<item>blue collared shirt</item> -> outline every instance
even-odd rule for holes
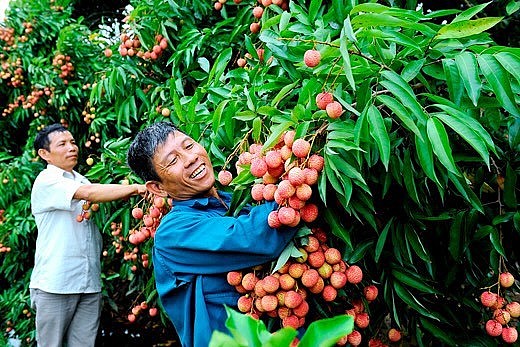
[[[227,272],[247,268],[275,260],[295,234],[296,229],[273,229],[267,225],[267,215],[278,206],[272,201],[253,207],[248,206],[236,217],[226,215],[227,209],[218,199],[211,197],[174,202],[172,210],[163,217],[155,235],[153,257],[156,286],[162,304],[175,327],[183,346],[207,347],[214,330],[230,333],[225,326],[226,314],[223,304],[236,308],[240,295],[226,280]],[[220,196],[229,206],[232,195],[219,191]]]

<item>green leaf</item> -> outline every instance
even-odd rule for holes
[[[415,230],[410,227],[406,227],[405,229],[406,233],[406,239],[412,247],[415,252],[420,258],[426,262],[431,262],[430,256],[429,255],[422,242],[421,241],[419,236]]]
[[[226,49],[220,53],[215,62],[208,75],[207,85],[208,84],[209,85],[219,80],[231,58],[232,54],[232,48],[228,48]]]
[[[477,106],[481,91],[482,85],[477,68],[478,67],[477,60],[474,54],[470,52],[466,51],[456,55],[455,58],[455,62],[463,84],[466,91],[475,106]]]
[[[322,1],[320,0],[312,0],[309,7],[308,16],[308,21],[312,24],[315,20],[318,12],[322,3]]]
[[[481,202],[471,188],[467,185],[466,178],[462,175],[454,175],[448,172],[448,177],[462,196],[477,210],[483,214],[483,208]]]
[[[422,292],[432,294],[442,294],[438,290],[426,284],[424,278],[420,277],[418,274],[410,272],[403,268],[392,268],[392,274],[395,279],[396,280],[408,286],[416,289]]]
[[[224,333],[217,330],[213,331],[209,345],[209,347],[241,347],[241,345],[237,342],[230,336]]]
[[[495,146],[490,134],[488,132],[476,119],[455,107],[455,105],[441,104],[435,104],[431,106],[437,107],[445,111],[446,113],[464,123],[468,127],[472,129],[479,136],[480,136],[485,143],[488,149],[496,153]],[[439,98],[437,101],[441,101]]]
[[[419,317],[422,327],[429,331],[431,334],[449,346],[455,346],[458,344],[457,343],[450,335],[446,333],[445,329],[440,328],[429,320],[422,317]]]
[[[516,212],[513,217],[513,223],[515,228],[517,232],[520,232],[520,212]]]
[[[512,0],[507,4],[506,8],[506,12],[508,15],[512,15],[513,14],[520,9],[520,1],[516,1]]]
[[[331,228],[332,232],[337,236],[341,238],[350,248],[352,248],[352,244],[350,238],[349,232],[345,229],[339,220],[337,215],[332,212],[331,209],[325,209],[324,216],[325,219]]]
[[[445,166],[447,170],[451,172],[455,175],[460,176],[460,172],[456,166],[453,158],[451,149],[446,131],[444,127],[440,121],[435,118],[429,118],[427,122],[427,132],[433,151],[441,163]]]
[[[377,264],[385,244],[388,233],[390,229],[390,227],[393,223],[395,217],[391,217],[390,219],[385,226],[385,227],[379,236],[378,239],[375,250],[375,252],[374,260]]]
[[[226,306],[225,307],[228,317],[225,324],[230,331],[237,342],[243,346],[261,346],[261,342],[259,338],[260,333],[266,333],[267,330],[264,324],[261,320],[257,320],[247,315],[242,314]]]
[[[373,138],[376,143],[379,150],[380,157],[382,162],[385,167],[386,171],[388,171],[388,167],[390,156],[390,141],[388,133],[386,129],[385,123],[382,116],[377,107],[371,105],[368,110],[369,129],[371,137]]]
[[[489,169],[489,153],[487,149],[486,144],[482,138],[473,130],[473,128],[468,127],[465,123],[456,118],[446,114],[440,113],[430,113],[435,117],[441,120],[445,124],[447,125],[458,134],[472,147],[473,147],[482,158]]]
[[[453,19],[452,23],[458,22],[471,19],[473,17],[480,12],[491,3],[491,1],[486,3],[485,3],[474,6],[469,8],[462,12]]]
[[[415,171],[410,157],[410,153],[409,148],[405,149],[402,171],[403,176],[404,180],[404,185],[409,195],[413,201],[420,205],[420,201],[418,195],[416,185],[415,186],[414,173]]]
[[[450,98],[455,104],[460,105],[464,89],[464,85],[461,81],[459,73],[457,66],[454,61],[455,60],[449,59],[443,59],[442,61],[443,65],[444,73],[448,87],[449,95],[450,93]]]
[[[414,60],[410,62],[406,63],[406,65],[401,72],[401,75],[404,81],[409,82],[414,78],[415,78],[422,68],[424,66],[425,58],[421,58],[423,59]]]
[[[449,234],[450,240],[448,248],[454,260],[458,262],[460,258],[462,251],[462,246],[463,240],[462,238],[464,234],[463,231],[463,224],[465,212],[461,212],[456,215],[450,228]]]
[[[381,101],[385,105],[391,109],[394,113],[401,121],[407,129],[411,130],[416,136],[422,139],[422,135],[414,120],[406,108],[398,101],[396,99],[386,95],[378,95],[377,100]]]
[[[502,21],[503,17],[486,17],[473,20],[463,20],[451,23],[444,26],[440,28],[437,34],[433,39],[440,40],[446,39],[461,38],[466,37],[478,34],[487,30],[493,27],[497,24]]]
[[[426,35],[431,36],[435,35],[436,32],[427,25],[411,20],[406,20],[394,17],[390,15],[381,13],[364,13],[358,15],[351,20],[352,26],[356,29],[360,28],[375,27],[382,27],[386,26],[391,27],[405,28],[417,30]]]
[[[354,33],[350,20],[350,16],[347,16],[344,21],[343,24],[343,30],[346,37],[352,42],[357,43],[357,40]]]
[[[356,91],[356,86],[352,71],[350,58],[348,50],[347,28],[343,27],[341,31],[340,38],[340,53],[342,57],[343,63],[343,71],[352,89]],[[352,30],[352,28],[349,29]]]
[[[514,96],[512,92],[508,76],[502,67],[497,61],[493,55],[487,54],[480,54],[477,59],[480,67],[486,79],[500,103],[507,111],[520,118],[520,113],[517,107]]]
[[[277,107],[280,102],[281,101],[287,96],[289,95],[291,91],[293,88],[301,82],[297,80],[297,81],[283,87],[272,100],[271,102],[271,106],[276,107]]]
[[[332,346],[341,338],[351,333],[354,328],[354,321],[352,316],[348,315],[340,315],[330,318],[320,319],[311,323],[298,344],[299,347],[323,347]]]
[[[503,68],[513,76],[514,76],[518,83],[520,83],[520,57],[510,52],[503,51],[498,53],[494,55],[496,59],[503,67]]]
[[[423,304],[419,302],[415,296],[398,282],[393,281],[395,292],[404,303],[405,303],[420,314],[427,317],[440,321],[440,319],[431,314],[429,310],[425,308]]]

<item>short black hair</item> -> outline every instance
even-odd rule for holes
[[[49,125],[39,131],[35,138],[33,145],[37,154],[40,149],[46,149],[48,152],[50,149],[50,141],[49,134],[56,132],[65,132],[69,130],[59,123],[54,123],[56,124]]]
[[[170,122],[161,121],[150,125],[145,128],[138,133],[131,144],[127,153],[127,163],[131,170],[138,176],[145,181],[161,181],[154,167],[152,159],[158,147],[166,142],[169,135],[179,130]]]

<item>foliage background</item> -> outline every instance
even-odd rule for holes
[[[4,210],[0,227],[0,242],[11,250],[0,254],[0,311],[5,329],[12,328],[27,345],[34,344],[34,323],[27,292],[36,232],[29,201],[31,183],[43,166],[32,150],[32,139],[43,125],[61,121],[66,123],[80,145],[82,159],[77,169],[96,182],[136,181],[125,165],[125,154],[130,138],[145,124],[161,119],[164,107],[172,112],[168,118],[206,146],[217,169],[236,160],[231,154],[241,143],[272,143],[283,130],[294,128],[299,136],[315,137],[314,149],[325,155],[328,167],[316,190],[323,204],[322,222],[329,226],[348,263],[359,263],[366,271],[366,283],[377,283],[381,295],[371,313],[372,323],[365,336],[376,336],[389,325],[402,328],[410,345],[496,345],[500,341],[487,337],[482,326],[491,314],[479,306],[477,299],[483,289],[496,283],[498,272],[507,269],[519,279],[518,258],[519,230],[518,195],[519,98],[518,1],[444,3],[427,1],[419,11],[415,1],[294,1],[286,13],[273,6],[265,10],[259,35],[249,32],[254,2],[226,3],[222,11],[215,11],[211,2],[131,0],[132,9],[125,9],[127,2],[36,1],[12,0],[2,35],[0,105],[5,114],[0,119],[0,208]],[[103,316],[103,331],[126,330],[166,341],[176,338],[166,317],[152,318],[141,315],[133,326],[125,320],[133,305],[142,301],[158,306],[151,270],[138,261],[122,257],[136,248],[125,240],[136,223],[128,211],[140,201],[104,204],[94,217],[104,234],[107,256],[103,258],[105,306]],[[168,39],[168,47],[155,62],[117,54],[122,32],[138,36],[145,50],[151,48],[158,33]],[[324,89],[331,91],[347,110],[340,120],[332,121],[314,105],[315,95]],[[59,54],[69,55],[74,75],[65,82],[52,60]],[[301,64],[304,51],[316,47],[322,54],[322,63],[312,70]],[[243,176],[232,185],[237,201],[245,201],[252,178]],[[137,247],[137,257],[150,252],[152,240]],[[120,223],[124,239],[112,235],[111,222]],[[236,60],[249,52],[247,68],[237,68]],[[16,86],[10,81],[20,67],[23,84]],[[518,299],[518,285],[506,293],[509,300]],[[31,101],[31,92],[49,90]],[[102,54],[107,46],[114,52],[110,58]],[[85,163],[87,156],[95,159],[92,168]]]

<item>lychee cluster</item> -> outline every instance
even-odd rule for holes
[[[310,311],[310,305],[317,300],[326,304],[335,301],[348,284],[358,285],[362,280],[364,274],[359,266],[347,264],[342,258],[340,251],[336,248],[327,246],[327,234],[321,228],[314,228],[300,245],[301,256],[297,258],[291,258],[279,269],[273,273],[267,272],[260,268],[250,271],[232,271],[227,274],[227,281],[242,295],[237,302],[239,311],[258,319],[264,316],[279,319],[282,328],[289,326],[297,329],[303,326],[307,315]],[[368,314],[364,312],[364,307],[361,299],[351,300],[351,304],[356,310],[356,325],[360,328],[367,328],[369,321]],[[374,285],[375,292],[371,288],[370,299],[375,299],[377,295],[377,289]]]
[[[82,205],[82,209],[81,214],[77,215],[76,220],[77,222],[81,222],[85,220],[89,220],[91,217],[91,212],[95,212],[99,210],[99,204],[95,203],[91,203],[90,201],[85,201]]]
[[[85,142],[85,147],[89,148],[91,147],[93,143],[98,144],[101,142],[100,135],[100,133],[98,132],[96,132],[88,138],[90,139]]]
[[[249,164],[251,174],[259,179],[251,188],[252,199],[258,202],[267,201],[276,201],[280,207],[277,211],[272,211],[268,217],[268,224],[273,228],[278,228],[283,225],[296,226],[302,221],[309,223],[315,221],[318,215],[318,205],[309,202],[313,192],[311,187],[317,182],[319,173],[323,169],[324,163],[323,157],[317,154],[310,154],[311,146],[310,142],[302,138],[295,139],[295,130],[289,130],[281,137],[279,142],[271,149],[263,153],[261,144],[252,144],[246,152],[241,153],[236,164],[237,172],[241,172]],[[219,178],[226,178],[225,184],[229,179],[229,172],[219,173]]]
[[[489,320],[486,321],[485,328],[488,335],[495,337],[501,337],[504,342],[512,344],[516,342],[518,338],[518,332],[516,328],[512,323],[520,318],[520,303],[516,301],[507,302],[505,297],[487,290],[481,293],[480,298],[481,304],[487,309],[491,311],[492,315]],[[499,276],[498,284],[504,289],[512,287],[515,281],[514,276],[509,272],[502,272]]]
[[[136,321],[137,317],[143,314],[143,312],[147,312],[149,317],[154,317],[158,314],[158,309],[155,307],[149,307],[148,302],[144,301],[132,307],[131,311],[132,312],[128,314],[127,318],[130,323],[132,323]]]
[[[5,46],[3,46],[3,50],[5,51],[9,51],[11,46],[13,46],[15,42],[15,32],[14,28],[10,27],[0,27],[0,40],[1,40],[5,42]]]
[[[147,51],[143,51],[141,48],[141,42],[137,36],[131,37],[127,34],[122,34],[120,38],[121,39],[121,43],[119,47],[119,52],[122,57],[128,56],[133,57],[134,55],[140,58],[147,60],[157,60],[168,47],[168,42],[166,38],[159,34],[155,36],[155,43],[151,50]],[[112,52],[108,47],[105,51],[105,56],[110,57],[112,54]]]
[[[93,119],[95,119],[95,114],[96,110],[95,107],[90,106],[90,102],[87,102],[86,108],[82,111],[83,121],[88,125],[91,123]]]
[[[334,96],[328,92],[320,92],[316,97],[316,104],[320,110],[325,110],[328,116],[333,119],[337,119],[342,115],[344,111],[342,106],[339,102],[334,100]]]
[[[68,84],[68,78],[74,77],[73,76],[74,67],[71,61],[71,57],[67,55],[66,57],[64,54],[58,53],[53,59],[52,65],[56,67],[59,72],[59,77],[62,79],[64,84]]]
[[[129,231],[128,241],[135,245],[139,245],[151,237],[154,237],[156,230],[160,223],[161,218],[170,210],[172,203],[171,199],[167,199],[163,197],[154,197],[152,204],[145,208],[137,206],[132,209],[132,217],[139,220],[139,224],[134,228]]]
[[[21,58],[17,58],[16,60],[11,62],[9,61],[2,61],[1,67],[0,76],[3,80],[6,80],[6,84],[15,88],[25,85]]]
[[[0,253],[7,253],[11,251],[11,247],[3,245],[4,244],[0,243]]]

